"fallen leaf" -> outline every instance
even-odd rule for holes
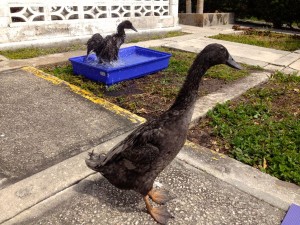
[[[214,140],[210,142],[214,145],[217,145],[217,141]]]
[[[267,167],[267,161],[264,157],[263,159],[263,168],[266,169]]]

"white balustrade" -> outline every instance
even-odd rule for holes
[[[28,1],[18,1],[8,0],[9,15],[11,24],[17,23],[22,24],[22,23],[27,24],[33,22],[38,22],[55,21],[59,20],[63,21],[84,19],[85,20],[92,19],[115,18],[130,18],[137,17],[156,16],[161,17],[170,15],[170,0],[115,0],[99,1],[56,1],[54,0],[45,2],[45,1],[30,0]]]
[[[13,42],[18,43],[28,41],[38,41],[42,42],[46,39],[59,41],[63,38],[70,40],[78,40],[89,36],[94,33],[99,32],[105,34],[115,32],[117,24],[126,19],[130,20],[139,31],[152,32],[157,32],[175,30],[179,30],[178,23],[178,0],[83,0],[0,0],[0,50],[7,43]]]

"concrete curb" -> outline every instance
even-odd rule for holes
[[[185,145],[178,155],[177,158],[220,179],[236,187],[241,190],[262,200],[280,209],[287,210],[292,202],[300,205],[300,187],[291,183],[282,181],[276,178],[262,172],[252,167],[242,163],[224,155],[187,141]]]

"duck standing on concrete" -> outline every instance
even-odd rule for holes
[[[122,141],[118,144],[105,155],[100,155],[93,153],[89,153],[89,159],[85,159],[88,167],[101,173],[112,184],[121,189],[130,189],[142,194],[148,211],[155,220],[162,224],[166,224],[168,219],[172,217],[165,206],[155,207],[150,205],[149,197],[155,202],[159,204],[163,204],[170,200],[167,191],[161,190],[153,189],[153,184],[155,179],[163,170],[176,156],[185,143],[189,126],[192,116],[201,78],[210,67],[219,64],[224,64],[240,70],[241,66],[236,63],[232,58],[225,47],[219,44],[210,44],[203,49],[198,55],[190,68],[186,79],[173,105],[166,112],[154,119],[143,124]]]
[[[99,61],[99,63],[110,63],[114,61],[118,60],[118,54],[120,47],[125,41],[126,36],[125,31],[125,29],[131,29],[137,32],[137,31],[133,26],[131,22],[127,20],[125,20],[118,25],[117,29],[117,33],[111,35],[107,35],[104,39],[99,33],[94,34],[88,41],[87,44],[87,56],[89,55],[91,51],[94,51]]]

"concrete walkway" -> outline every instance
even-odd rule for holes
[[[100,174],[96,174],[86,167],[84,161],[88,151],[106,152],[125,137],[139,124],[145,120],[126,111],[90,95],[65,82],[30,67],[19,69],[24,66],[36,66],[65,61],[70,57],[85,54],[84,50],[23,60],[0,60],[0,119],[0,163],[0,223],[7,224],[156,224],[146,212],[144,204],[139,194],[119,190],[110,185]],[[300,187],[277,179],[227,157],[191,143],[187,142],[177,158],[157,179],[156,185],[162,188],[167,188],[175,198],[167,205],[174,218],[168,224],[280,224],[291,202],[300,204]],[[133,44],[146,47],[157,46],[165,46],[189,51],[198,52],[207,44],[217,42],[226,46],[237,61],[264,67],[270,71],[254,74],[235,84],[199,99],[193,117],[192,124],[218,103],[237,97],[248,89],[267,80],[273,70],[282,70],[286,72],[298,72],[300,68],[300,50],[293,52],[280,51],[253,46],[215,40],[208,38],[209,35],[234,32],[229,26],[205,28],[183,26],[183,31],[191,33],[184,36],[143,42]]]

